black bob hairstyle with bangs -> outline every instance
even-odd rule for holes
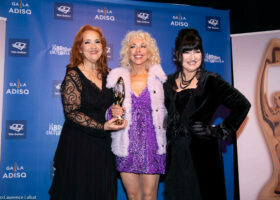
[[[202,54],[202,59],[200,67],[201,69],[204,64],[204,53],[202,44],[202,40],[197,30],[196,29],[188,28],[184,28],[186,29],[181,29],[178,34],[175,41],[175,63],[179,72],[180,71],[182,70],[182,54],[187,51],[198,50],[200,50]]]

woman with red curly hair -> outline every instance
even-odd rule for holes
[[[65,120],[55,155],[54,160],[54,166],[55,170],[52,185],[49,192],[51,200],[88,200],[92,199],[105,200],[112,200],[116,199],[116,189],[115,160],[110,148],[111,142],[109,130],[120,130],[126,126],[126,121],[121,125],[115,125],[116,118],[106,121],[105,118],[105,113],[108,108],[113,102],[113,91],[105,87],[106,83],[106,77],[108,73],[107,60],[106,41],[100,28],[84,25],[78,32],[75,37],[71,51],[70,58],[70,62],[67,66],[66,74],[61,86],[62,103],[64,108]]]

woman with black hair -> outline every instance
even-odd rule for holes
[[[226,140],[229,135],[235,133],[245,118],[250,108],[250,104],[246,98],[237,90],[223,79],[216,73],[207,71],[202,68],[204,57],[201,37],[196,29],[186,28],[179,32],[175,42],[175,55],[178,69],[176,73],[169,75],[168,79],[164,85],[165,95],[165,104],[168,111],[167,130],[168,148],[167,146],[168,154],[167,173],[165,181],[165,190],[166,200],[185,200],[189,199],[194,200],[206,199],[225,200],[226,196],[223,165],[222,155],[220,150],[219,139]],[[210,123],[215,112],[220,105],[227,107],[230,111],[228,116],[218,126],[214,126]]]

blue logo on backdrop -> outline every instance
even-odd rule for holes
[[[62,129],[63,126],[61,124],[49,123],[48,128],[49,129],[45,131],[46,135],[51,136],[60,136]]]
[[[100,9],[102,8],[98,8],[96,12],[97,12],[97,13],[94,18],[95,20],[100,21],[115,21],[115,15],[114,17],[113,12],[112,10],[107,8],[108,7],[103,7],[105,8]]]
[[[6,94],[9,95],[29,95],[30,92],[27,86],[27,83],[26,82],[22,82],[18,79],[15,83],[15,80],[14,82],[10,81],[9,83],[9,87],[6,91]]]
[[[7,120],[6,123],[6,139],[22,139],[26,138],[26,129],[27,121],[25,120]]]
[[[220,17],[212,16],[206,16],[206,30],[211,31],[215,31],[220,32],[221,27],[220,26]]]
[[[171,26],[188,27],[189,25],[189,24],[185,16],[184,16],[179,13],[180,14],[172,16],[172,20],[170,24]]]
[[[9,39],[9,56],[27,57],[29,56],[29,40],[27,39]]]
[[[28,3],[27,2],[23,2],[22,0],[18,1],[12,1],[11,4],[12,7],[9,8],[9,13],[17,14],[26,15],[31,15],[32,13],[32,12]]]
[[[207,54],[206,52],[204,61],[210,63],[224,63],[224,61],[220,56],[208,53]]]
[[[71,3],[61,3],[55,2],[54,7],[54,18],[57,19],[61,19],[72,20],[73,18],[73,4]]]
[[[61,95],[60,91],[61,85],[61,81],[57,80],[53,80],[52,83],[52,97],[59,97],[59,99]]]
[[[71,48],[69,48],[65,46],[54,44],[53,43],[51,50],[49,52],[50,56],[51,55],[66,56],[65,55],[67,56],[70,55]]]
[[[12,165],[10,165],[6,166],[6,167],[3,174],[2,178],[5,179],[25,179],[27,176],[27,174],[25,170],[23,165],[18,165],[16,162]]]
[[[139,10],[135,10],[135,25],[139,25],[150,26],[152,25],[152,12],[150,11]]]
[[[107,48],[106,46],[107,50],[107,56],[108,60],[113,60],[113,44],[107,44]]]

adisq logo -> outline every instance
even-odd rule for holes
[[[15,81],[17,82],[9,82],[8,89],[6,91],[6,95],[29,95],[30,92],[27,86],[27,83],[26,82],[22,82],[19,80]]]
[[[21,1],[12,1],[11,3],[11,7],[9,9],[9,13],[15,14],[30,15],[32,14],[32,12],[28,3],[24,1],[20,0]]]
[[[97,9],[97,14],[96,14],[94,19],[96,20],[109,21],[115,21],[115,16],[113,15],[113,11],[105,7],[102,9]]]
[[[180,14],[176,15],[178,16],[172,16],[172,20],[170,24],[172,26],[188,27],[189,25],[187,21],[185,16],[183,16]]]
[[[24,167],[22,165],[18,165],[16,162],[12,165],[6,166],[4,173],[2,177],[4,179],[23,179],[27,177],[27,172],[26,174]]]

